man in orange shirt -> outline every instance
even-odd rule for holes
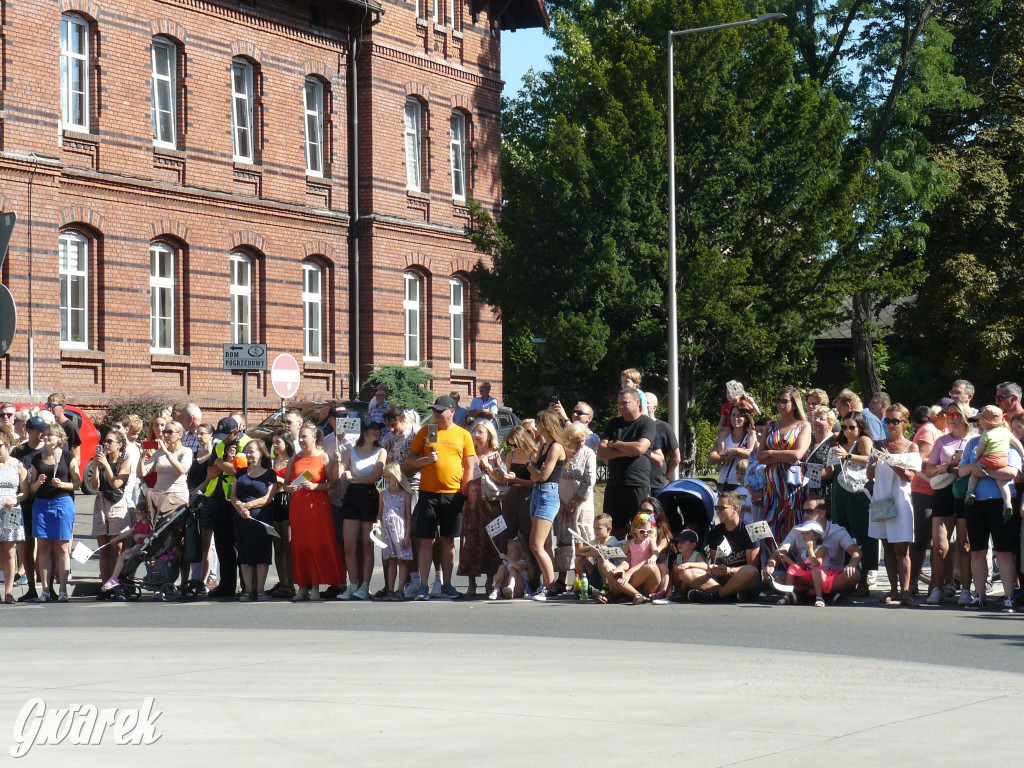
[[[454,541],[461,533],[461,513],[465,498],[466,487],[473,477],[476,461],[475,449],[469,432],[454,423],[455,402],[449,396],[440,396],[433,403],[434,424],[424,426],[416,433],[403,469],[409,474],[419,470],[420,476],[419,496],[414,513],[416,534],[420,538],[419,565],[421,586],[415,600],[429,600],[428,580],[434,542],[441,535],[442,596],[452,599],[463,597],[451,584],[455,551]],[[436,436],[431,434],[436,425]]]

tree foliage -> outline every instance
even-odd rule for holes
[[[933,161],[956,178],[949,195],[926,218],[925,276],[914,299],[901,309],[896,329],[921,360],[950,380],[963,375],[987,388],[1004,379],[1017,377],[1024,362],[1024,299],[1020,287],[1024,274],[1020,257],[1024,250],[1024,9],[1024,0],[969,2],[944,2],[936,18],[954,39],[955,74],[962,78],[973,99],[968,110],[947,109],[935,114],[927,131]]]
[[[432,378],[431,373],[420,364],[415,366],[395,365],[380,366],[367,377],[365,384],[366,390],[371,392],[384,383],[389,389],[388,403],[397,405],[404,409],[412,409],[422,414],[428,410],[435,400],[435,396],[428,386]]]
[[[501,309],[506,333],[506,397],[525,410],[545,403],[552,393],[588,399],[599,409],[612,400],[621,368],[636,367],[645,372],[644,386],[664,393],[667,349],[667,251],[666,32],[748,17],[743,3],[734,1],[603,0],[560,3],[554,13],[552,72],[529,77],[520,96],[504,105],[503,185],[506,198],[499,227],[475,207],[472,236],[494,257],[494,269],[473,275],[485,298]],[[795,76],[795,54],[784,29],[765,26],[680,38],[675,45],[681,415],[685,422],[691,407],[717,406],[725,379],[754,373],[775,384],[808,376],[814,333],[834,315],[839,298],[833,288],[841,276],[834,245],[850,237],[851,211],[863,178],[843,161],[850,114],[834,96]]]

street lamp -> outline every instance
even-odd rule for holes
[[[668,57],[667,61],[668,83],[668,137],[669,205],[669,337],[668,359],[669,422],[675,434],[679,436],[678,328],[677,293],[677,279],[675,171],[674,60],[674,39],[681,36],[763,23],[787,18],[785,13],[767,13],[751,19],[722,24],[682,30],[669,30],[667,34]]]

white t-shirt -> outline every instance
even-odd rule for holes
[[[821,546],[826,548],[828,553],[823,565],[826,570],[835,571],[842,570],[845,566],[846,550],[856,542],[844,527],[830,522],[826,527]],[[789,554],[795,561],[800,562],[807,556],[807,550],[799,531],[792,530],[783,541],[782,548],[789,544]]]

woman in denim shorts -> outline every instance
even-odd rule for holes
[[[558,595],[557,591],[552,588],[555,578],[551,540],[551,533],[554,521],[559,509],[559,496],[558,487],[566,459],[564,430],[557,415],[550,411],[542,411],[537,418],[537,427],[541,443],[535,460],[527,465],[534,484],[531,499],[531,513],[530,547],[536,559],[541,572],[543,586],[534,596],[534,600],[545,601]]]

